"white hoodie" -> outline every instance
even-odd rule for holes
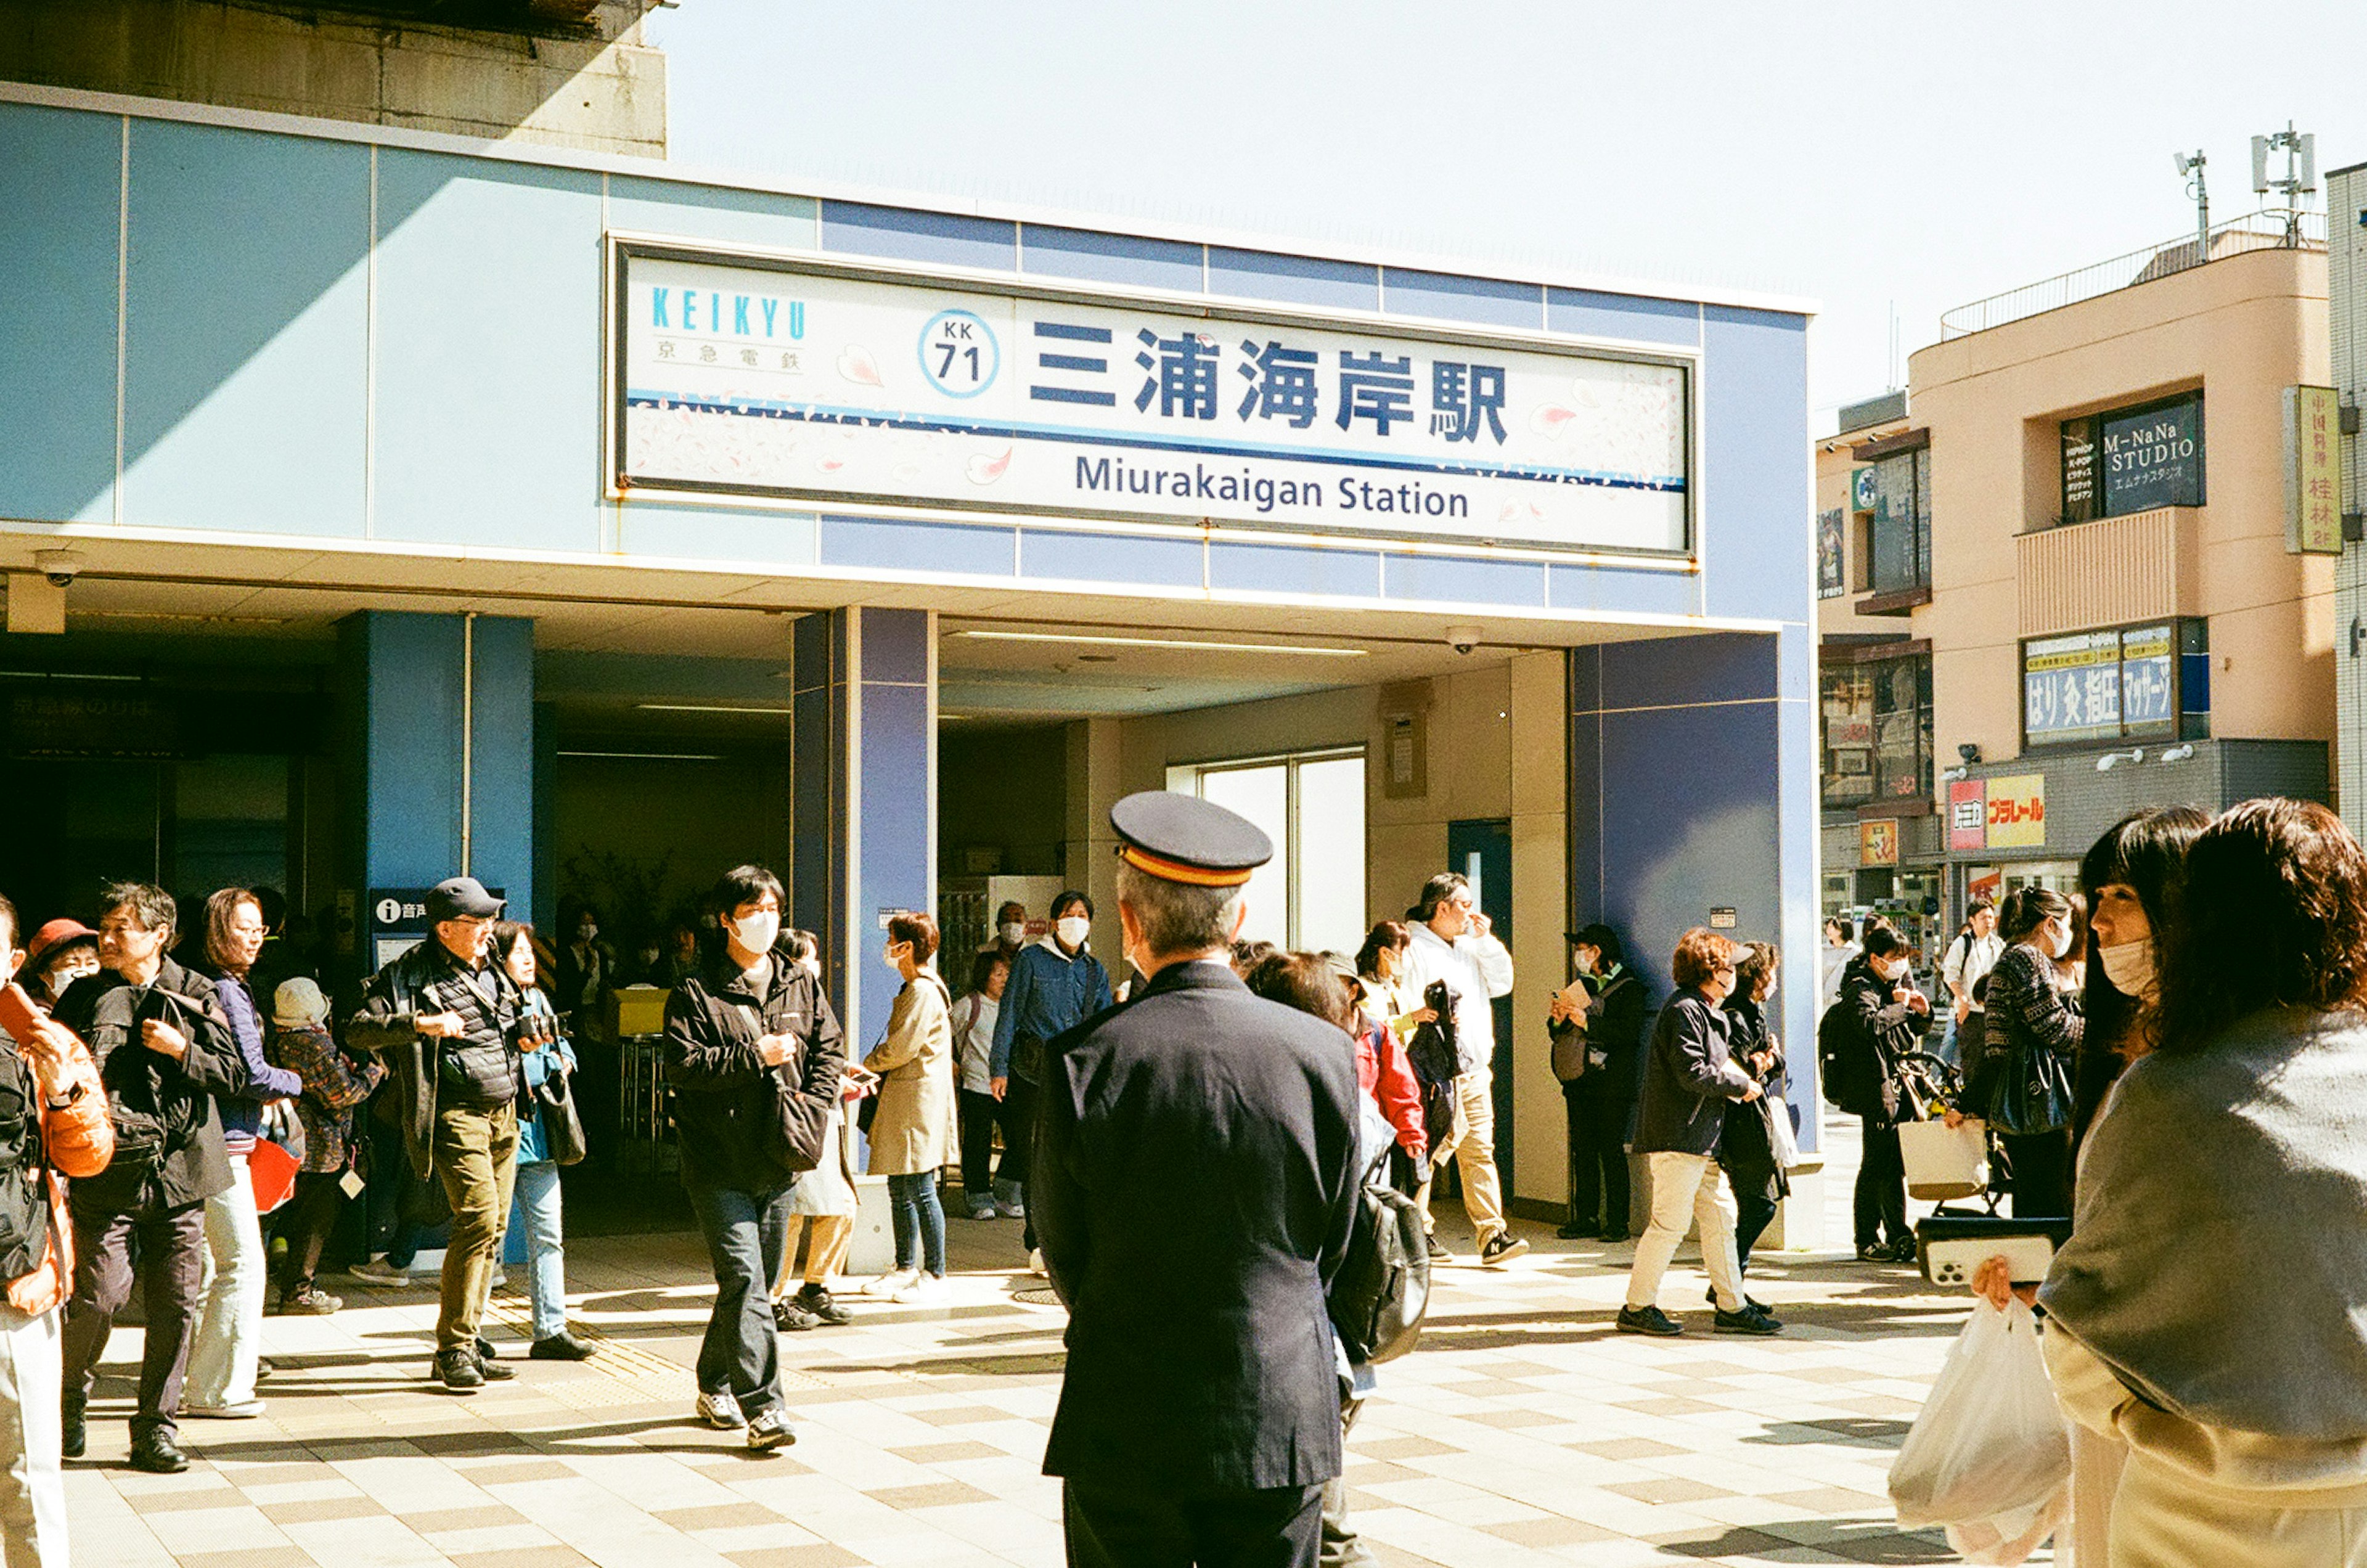
[[[1401,982],[1416,1008],[1425,1005],[1422,998],[1432,981],[1444,980],[1454,999],[1453,1014],[1460,1073],[1467,1075],[1493,1061],[1493,998],[1510,995],[1514,984],[1512,963],[1506,946],[1491,933],[1482,937],[1468,931],[1450,944],[1424,922],[1409,922],[1411,940],[1404,953]]]

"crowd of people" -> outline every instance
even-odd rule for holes
[[[1349,955],[1241,941],[1242,888],[1265,840],[1207,803],[1157,794],[1121,830],[1119,982],[1091,949],[1092,898],[1063,892],[1033,942],[1025,908],[1006,905],[954,995],[929,914],[893,914],[883,952],[900,986],[879,1039],[853,1051],[826,996],[817,939],[785,926],[783,885],[761,865],[727,872],[696,923],[635,962],[666,982],[661,1068],[717,1295],[697,1359],[693,1417],[766,1452],[793,1442],[777,1337],[853,1321],[839,1299],[864,1174],[886,1179],[895,1262],[867,1292],[904,1305],[944,1298],[949,1172],[968,1221],[1025,1220],[1020,1247],[1071,1308],[1068,1382],[1047,1466],[1068,1481],[1072,1561],[1126,1562],[1155,1539],[1271,1538],[1344,1563],[1372,1561],[1349,1527],[1337,1456],[1376,1372],[1337,1327],[1313,1350],[1291,1328],[1358,1240],[1358,1193],[1385,1190],[1417,1211],[1431,1263],[1451,1258],[1430,1220],[1432,1184],[1453,1166],[1484,1266],[1519,1256],[1493,1158],[1494,999],[1512,989],[1512,957],[1461,876],[1442,873]],[[1980,1121],[2016,1217],[2075,1221],[2043,1292],[2050,1367],[2083,1436],[2081,1528],[2117,1561],[2303,1562],[2298,1541],[2366,1551],[2367,1150],[2354,1123],[2367,1077],[2367,856],[2323,807],[2271,800],[2228,810],[2151,809],[2117,823],[2087,854],[2077,893],[2027,885],[1972,907],[1924,992],[1910,942],[1885,921],[1832,929],[1817,1053],[1824,1093],[1863,1124],[1853,1241],[1868,1263],[1912,1262],[1899,1127]],[[96,929],[53,919],[27,937],[1,898],[0,1199],[0,1376],[21,1416],[0,1431],[0,1531],[12,1542],[63,1540],[59,1460],[86,1451],[92,1385],[116,1314],[139,1289],[145,1331],[129,1459],[155,1472],[187,1468],[180,1420],[261,1415],[265,1315],[335,1313],[327,1262],[377,1286],[404,1283],[421,1245],[445,1227],[431,1380],[457,1394],[515,1374],[482,1331],[507,1235],[522,1236],[535,1359],[583,1359],[596,1348],[567,1323],[561,1172],[599,1134],[572,1032],[621,972],[586,910],[558,951],[463,875],[428,894],[429,933],[335,1010],[321,979],[270,960],[275,901],[243,887],[214,892],[188,939],[172,897],[137,882],[108,887]],[[1566,933],[1569,976],[1541,1020],[1568,1112],[1569,1237],[1636,1242],[1619,1331],[1682,1334],[1659,1300],[1679,1242],[1697,1226],[1714,1332],[1767,1337],[1784,1325],[1745,1283],[1797,1159],[1792,1061],[1776,1032],[1779,951],[1696,927],[1675,943],[1664,1002],[1617,932],[1597,922]],[[2271,1293],[2200,1284],[2196,1247],[2217,1280],[2279,1280]]]

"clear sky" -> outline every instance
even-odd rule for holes
[[[1942,310],[2190,231],[2195,215],[2172,152],[2205,151],[2214,221],[2253,210],[2248,138],[2293,122],[2316,133],[2322,167],[2367,161],[2367,96],[2337,62],[2367,59],[2367,5],[2191,0],[1823,6],[1716,0],[1656,6],[1232,0],[1163,6],[971,0],[685,0],[650,23],[668,54],[672,156],[684,163],[1271,234],[1796,294],[1821,303],[1812,354],[1812,420],[1889,385],[1893,309],[1904,354],[1935,339]]]

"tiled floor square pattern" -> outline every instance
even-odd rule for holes
[[[465,1398],[433,1391],[425,1380],[435,1310],[432,1288],[389,1292],[337,1281],[350,1304],[333,1318],[269,1320],[266,1417],[184,1427],[201,1461],[179,1477],[148,1477],[122,1467],[136,1328],[118,1334],[93,1416],[90,1459],[68,1467],[76,1561],[116,1568],[839,1568],[1059,1563],[1059,1489],[1038,1471],[1058,1387],[1062,1314],[1022,1271],[1017,1223],[951,1221],[957,1286],[946,1308],[858,1303],[855,1325],[782,1337],[798,1443],[769,1459],[689,1422],[692,1359],[712,1292],[696,1237],[671,1235],[571,1244],[572,1315],[603,1348],[584,1365],[518,1361],[519,1377]],[[1614,1333],[1629,1247],[1554,1242],[1546,1227],[1523,1226],[1535,1250],[1502,1269],[1446,1269],[1421,1348],[1387,1368],[1355,1429],[1348,1473],[1354,1520],[1385,1564],[1468,1568],[1668,1563],[1928,1563],[1953,1560],[1934,1532],[1898,1531],[1885,1498],[1886,1470],[1965,1312],[1965,1298],[1933,1293],[1908,1271],[1799,1253],[1763,1259],[1752,1288],[1793,1325],[1779,1340],[1712,1337],[1690,1248],[1671,1272],[1662,1299],[1689,1327],[1670,1342]],[[493,1337],[523,1354],[523,1303],[504,1296]],[[1847,1236],[1847,1169],[1829,1184],[1839,1236]],[[1468,1258],[1468,1229],[1441,1203],[1442,1233]]]

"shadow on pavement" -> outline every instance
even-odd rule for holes
[[[1744,1562],[1755,1559],[1789,1562],[1898,1564],[1933,1564],[1958,1561],[1936,1531],[1904,1532],[1893,1524],[1877,1520],[1835,1520],[1819,1525],[1815,1532],[1822,1539],[1806,1542],[1745,1527],[1734,1527],[1714,1536],[1656,1542],[1659,1551],[1676,1557]]]

